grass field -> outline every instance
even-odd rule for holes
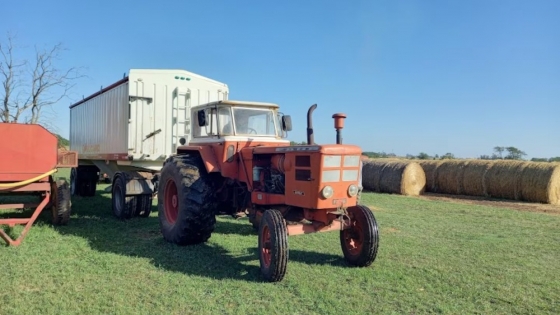
[[[351,268],[344,265],[337,232],[291,237],[288,271],[284,281],[274,284],[261,282],[256,252],[257,238],[248,221],[220,217],[215,232],[207,244],[189,247],[179,247],[165,242],[160,235],[156,212],[148,218],[120,222],[112,218],[109,195],[101,190],[107,185],[101,185],[95,198],[74,198],[72,218],[68,226],[54,227],[49,224],[47,212],[43,214],[20,247],[0,247],[1,273],[0,314],[343,314],[556,314],[560,313],[560,216],[484,206],[462,204],[383,194],[365,194],[362,200],[373,208],[380,227],[380,250],[376,262],[369,268]]]

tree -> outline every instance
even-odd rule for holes
[[[455,159],[455,158],[454,154],[450,153],[447,153],[441,156],[442,161],[444,159]]]
[[[46,49],[35,48],[33,62],[26,60],[16,61],[16,55],[15,36],[8,34],[7,39],[4,43],[0,43],[0,80],[2,80],[2,106],[0,110],[0,117],[2,122],[41,123],[47,128],[54,127],[49,120],[45,118],[45,111],[67,96],[76,79],[83,77],[79,72],[79,68],[73,67],[64,70],[57,66],[61,53],[64,49],[60,43]]]
[[[423,152],[421,152],[417,157],[418,159],[423,160],[431,159],[431,158],[427,153]]]
[[[508,153],[505,158],[507,159],[518,160],[522,160],[523,158],[526,154],[524,151],[522,151],[515,147],[513,147],[509,146],[511,147],[506,147],[506,149]]]
[[[536,162],[548,162],[548,159],[546,158],[532,158],[531,161]]]
[[[494,150],[498,155],[500,159],[503,159],[502,153],[504,152],[506,148],[505,147],[497,146],[493,148],[495,149]]]

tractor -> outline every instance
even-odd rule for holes
[[[273,282],[281,281],[286,275],[288,258],[288,236],[318,232],[339,231],[342,251],[345,260],[351,266],[364,267],[372,264],[377,255],[379,239],[377,222],[372,211],[367,206],[359,204],[358,199],[361,192],[361,148],[354,145],[343,145],[341,133],[346,115],[339,113],[333,115],[337,137],[336,144],[321,145],[314,143],[312,113],[318,105],[312,105],[307,112],[307,145],[292,145],[285,139],[288,131],[292,130],[291,116],[280,113],[278,105],[270,103],[223,100],[201,105],[191,108],[192,126],[190,142],[182,138],[175,154],[165,160],[159,178],[158,201],[158,213],[161,231],[166,241],[180,245],[189,245],[207,242],[214,230],[217,215],[226,214],[237,218],[246,217],[258,233],[258,252],[261,274],[266,281]]]

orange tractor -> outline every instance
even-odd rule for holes
[[[376,258],[379,240],[377,223],[371,209],[358,203],[361,186],[361,149],[356,145],[342,145],[341,131],[346,116],[342,114],[333,114],[337,136],[337,143],[329,145],[315,145],[311,116],[317,105],[310,106],[307,116],[307,145],[291,146],[285,138],[287,131],[291,131],[291,117],[280,113],[276,104],[224,100],[191,108],[192,126],[192,136],[189,144],[183,139],[175,154],[165,161],[159,178],[158,205],[161,230],[166,241],[182,245],[196,244],[207,241],[213,232],[217,214],[229,214],[235,217],[247,216],[258,232],[258,251],[262,275],[268,281],[275,282],[283,279],[287,270],[288,254],[288,236],[318,232],[339,231],[342,250],[345,259],[351,266],[368,267]]]

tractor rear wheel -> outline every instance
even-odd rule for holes
[[[71,197],[70,188],[68,184],[65,179],[61,179],[53,182],[51,192],[52,223],[55,225],[65,225],[68,223],[71,213]]]
[[[340,231],[340,241],[345,260],[352,266],[361,267],[365,267],[371,265],[375,259],[378,251],[379,242],[378,227],[376,220],[372,212],[367,206],[358,205],[347,209],[351,220],[351,224],[349,228]]]
[[[214,183],[210,177],[200,157],[196,156],[185,155],[171,157],[164,164],[159,177],[158,200],[158,215],[163,236],[166,241],[180,245],[191,245],[206,242],[214,230],[216,219],[217,202],[213,195],[214,191]]]
[[[265,211],[259,224],[258,247],[261,273],[266,280],[270,282],[277,282],[282,280],[286,273],[289,253],[288,248],[288,237],[287,228],[281,212],[277,210],[268,210]]]

